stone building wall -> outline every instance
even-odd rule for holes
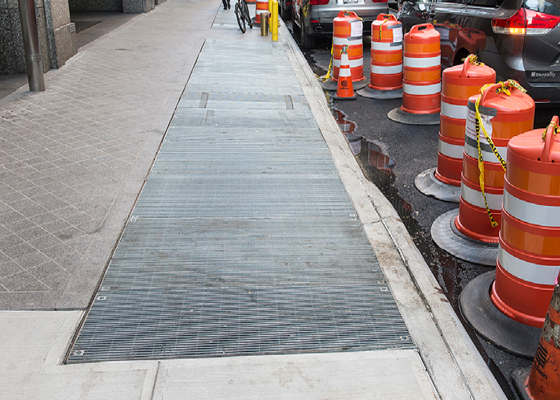
[[[38,33],[44,73],[53,68],[59,68],[71,57],[77,53],[75,26],[71,23],[67,0],[35,0],[35,9],[37,20]],[[3,51],[0,60],[0,74],[21,74],[26,73],[25,55],[18,0],[0,0],[0,47]]]
[[[75,24],[70,21],[70,11],[111,11],[131,13],[143,13],[151,11],[158,4],[162,3],[162,0],[34,0],[36,13],[40,45],[44,72],[54,68],[61,68],[66,61],[77,53]],[[18,0],[0,0],[0,74],[22,74],[26,73],[25,55],[20,17]]]
[[[123,12],[122,0],[68,0],[69,8],[72,11],[119,11]]]
[[[20,74],[26,72],[26,67],[21,24],[18,0],[0,0],[0,48],[3,54],[0,58],[0,74]],[[47,27],[45,13],[45,9],[43,0],[36,0],[35,5],[40,42],[40,46],[43,60],[43,65],[45,72],[52,68],[50,60],[47,39]]]

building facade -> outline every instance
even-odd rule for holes
[[[143,13],[148,12],[154,8],[157,0],[35,0],[35,6],[40,46],[44,72],[54,68],[61,68],[66,61],[77,53],[75,24],[70,19],[70,11],[111,11],[129,13]],[[26,73],[26,63],[18,0],[0,0],[0,74],[5,75]]]

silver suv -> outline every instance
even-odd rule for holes
[[[313,47],[315,41],[315,37],[322,36],[332,36],[333,32],[333,21],[340,11],[354,11],[363,21],[364,34],[369,34],[371,30],[371,24],[377,17],[381,13],[388,13],[388,5],[387,0],[292,0],[292,24],[295,36],[300,35],[301,44],[304,49],[309,49]]]

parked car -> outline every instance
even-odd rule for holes
[[[292,4],[292,0],[279,0],[279,7],[278,5],[280,15],[284,21],[285,21],[291,18]]]
[[[537,103],[560,103],[560,0],[447,0],[439,1],[409,0],[402,3],[396,18],[403,23],[403,29],[406,33],[416,24],[431,22],[441,35],[442,68],[458,64],[469,54],[477,54],[479,61],[495,69],[498,81],[514,79],[520,83]]]
[[[377,17],[381,13],[388,13],[388,7],[387,0],[292,0],[292,16],[293,20],[292,25],[295,35],[300,35],[301,42],[303,49],[308,49],[313,47],[316,37],[325,36],[332,36],[333,32],[333,21],[340,11],[354,11],[363,21],[364,34],[371,33],[371,24]]]

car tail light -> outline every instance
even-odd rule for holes
[[[522,8],[520,8],[513,16],[507,19],[492,19],[492,28],[494,33],[516,35],[521,35],[525,34],[530,35],[542,35],[547,33],[556,27],[560,21],[560,17]]]
[[[525,10],[526,9],[520,8],[513,16],[507,19],[492,19],[491,23],[493,32],[500,34],[525,34],[526,29]]]
[[[527,35],[540,35],[545,34],[549,32],[557,26],[560,21],[560,17],[531,10],[526,10],[527,28]]]
[[[310,0],[310,5],[325,5],[329,3],[329,0]]]

